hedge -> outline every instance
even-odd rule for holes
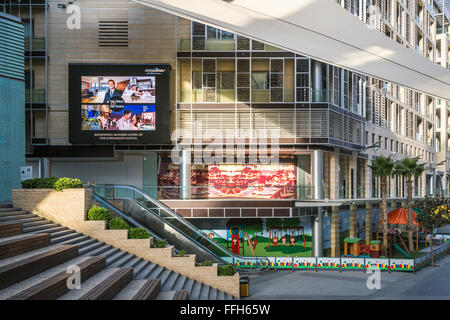
[[[40,189],[45,188],[50,189],[54,189],[58,191],[62,191],[63,189],[76,188],[83,188],[83,185],[80,179],[67,178],[67,177],[62,178],[54,177],[48,178],[40,178],[30,179],[26,180],[21,183],[23,189]]]
[[[233,276],[236,272],[236,270],[233,265],[229,264],[221,266],[218,269],[218,275],[221,276]]]
[[[22,182],[21,182],[23,190],[24,189],[38,189],[45,188],[54,189],[54,186],[56,182],[59,178],[55,177],[52,177],[48,178],[41,178],[29,179]]]
[[[150,235],[145,229],[141,228],[131,228],[129,229],[129,233],[128,235],[129,239],[146,239],[150,238]]]
[[[153,244],[152,247],[155,248],[162,248],[166,246],[167,244],[167,240],[165,239],[159,240],[154,238],[153,240]]]
[[[111,218],[108,223],[108,228],[112,230],[123,229],[129,229],[131,228],[129,224],[122,219],[117,217],[113,217],[115,218]]]
[[[96,206],[98,205],[93,205],[89,210],[87,216],[89,220],[104,220],[108,221],[108,229],[112,230],[123,229],[129,229],[128,236],[129,239],[146,239],[150,238],[150,234],[146,230],[142,228],[136,228],[131,226],[126,222],[122,219],[118,217],[111,217],[111,216],[108,210],[102,207]],[[163,246],[168,243],[166,241]],[[158,242],[159,246],[162,244]],[[166,240],[160,241],[162,242]]]
[[[111,216],[108,210],[104,208],[100,207],[96,205],[93,205],[89,210],[87,216],[89,221],[90,220],[104,220],[109,221],[111,218]]]

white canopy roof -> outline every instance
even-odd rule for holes
[[[450,71],[423,57],[373,29],[347,11],[343,9],[333,0],[213,0],[132,0],[139,3],[182,17],[209,25],[244,36],[327,63],[400,85],[434,96],[450,100]]]

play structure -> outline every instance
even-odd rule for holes
[[[241,255],[241,248],[243,257],[245,254],[244,235],[242,226],[237,225],[233,225],[229,230],[231,237],[227,236],[227,241],[226,243],[227,249],[231,249],[231,250],[234,254]]]
[[[270,251],[271,241],[273,247],[280,245],[289,245],[291,246],[296,245],[296,236],[302,235],[303,239],[303,245],[306,252],[306,244],[304,230],[304,226],[296,226],[294,227],[273,227],[269,228],[269,234],[268,251]],[[289,241],[287,237],[287,236],[289,236]]]
[[[257,244],[257,240],[256,236],[255,238],[251,240],[247,232],[244,232],[243,237],[244,235],[243,239],[248,241],[249,248],[251,249],[253,256],[255,256],[254,246],[255,248]]]
[[[380,258],[380,245],[381,241],[377,240],[373,240],[369,242],[369,245],[362,244],[362,239],[348,237],[344,239],[344,257],[363,257]]]
[[[388,257],[392,257],[394,254],[394,249],[406,258],[411,258],[410,253],[406,244],[405,236],[402,232],[398,227],[400,225],[408,225],[408,209],[404,208],[399,208],[389,212],[387,221],[388,225],[388,244],[387,253]],[[416,221],[417,214],[414,210],[412,213],[413,220],[413,224],[416,228],[416,250],[419,251],[419,225]],[[382,218],[378,223],[377,239],[381,241],[383,237],[382,230]],[[393,225],[395,226],[393,228],[389,227]]]

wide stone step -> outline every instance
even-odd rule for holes
[[[138,279],[144,279],[148,277],[158,266],[159,265],[151,263],[145,267],[142,271],[137,274],[135,274],[135,278]]]
[[[49,225],[53,224],[53,222],[46,220],[43,220],[34,222],[23,223],[23,227],[25,228],[41,225]]]
[[[199,295],[199,299],[202,300],[208,300],[209,296],[210,286],[204,285],[203,285]]]
[[[153,300],[157,297],[160,292],[161,288],[160,279],[146,279],[144,280],[134,280],[129,283],[113,300]]]
[[[0,211],[0,217],[7,217],[11,216],[27,214],[26,212],[19,210],[15,211]]]
[[[80,255],[84,255],[95,256],[99,255],[104,252],[112,248],[110,246],[100,242],[99,242],[96,243],[91,245],[92,246],[87,246],[80,249],[79,248],[80,254]],[[97,243],[100,245],[98,246],[97,247]]]
[[[50,242],[50,234],[22,234],[22,235],[5,238],[0,239],[0,259],[4,259],[10,257],[26,252],[47,246]]]
[[[59,243],[64,241],[73,239],[77,237],[81,236],[81,234],[74,231],[73,233],[68,234],[61,236],[52,238],[51,241],[52,244]]]
[[[6,207],[4,208],[0,208],[0,213],[7,212],[21,211],[21,209],[19,208],[10,207]]]
[[[172,272],[170,275],[162,285],[162,290],[174,290],[174,286],[177,280],[180,276],[180,274],[176,272]]]
[[[0,222],[0,238],[13,236],[14,235],[21,234],[23,226],[22,223],[14,222]]]
[[[191,294],[193,287],[196,282],[193,279],[189,278],[185,283],[182,290],[185,290],[189,292],[189,296],[191,296]]]
[[[157,296],[156,300],[187,300],[189,295],[187,291],[161,291],[159,295]]]
[[[49,233],[54,233],[62,230],[66,230],[67,228],[68,227],[63,227],[55,223],[50,223],[52,224],[47,224],[29,227],[28,226],[24,226],[24,232],[35,233],[40,233],[44,232]],[[54,236],[53,234],[52,237]]]
[[[5,217],[0,217],[0,222],[7,222],[5,221],[12,222],[23,222],[23,223],[36,221],[40,221],[45,220],[41,217],[37,216],[33,214],[25,214],[21,215],[17,215]]]
[[[9,298],[8,300],[54,300],[61,296],[70,290],[67,285],[67,279],[73,275],[67,271],[63,271],[15,295]],[[82,283],[95,274],[96,274],[106,267],[106,259],[103,257],[89,257],[88,259],[78,264],[77,265],[80,271],[80,282]]]
[[[102,281],[96,286],[83,295],[79,300],[108,300],[112,299],[132,280],[133,276],[133,272],[132,268],[119,268],[112,274]]]
[[[182,290],[185,284],[188,279],[186,276],[179,275],[179,276],[176,281],[174,285],[173,286],[172,290],[176,290],[177,291]]]
[[[200,293],[202,289],[203,284],[199,282],[195,282],[189,295],[191,301],[192,300],[198,300],[200,297]]]
[[[34,255],[0,267],[0,290],[13,284],[21,281],[27,278],[72,259],[78,256],[78,246],[61,246],[45,252]]]

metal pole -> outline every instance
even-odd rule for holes
[[[311,249],[313,250],[312,254],[314,257],[318,257],[323,256],[323,235],[322,237],[323,220],[322,207],[318,207],[318,215],[312,217],[313,221],[313,227],[312,231],[313,235],[312,244],[313,248]]]

